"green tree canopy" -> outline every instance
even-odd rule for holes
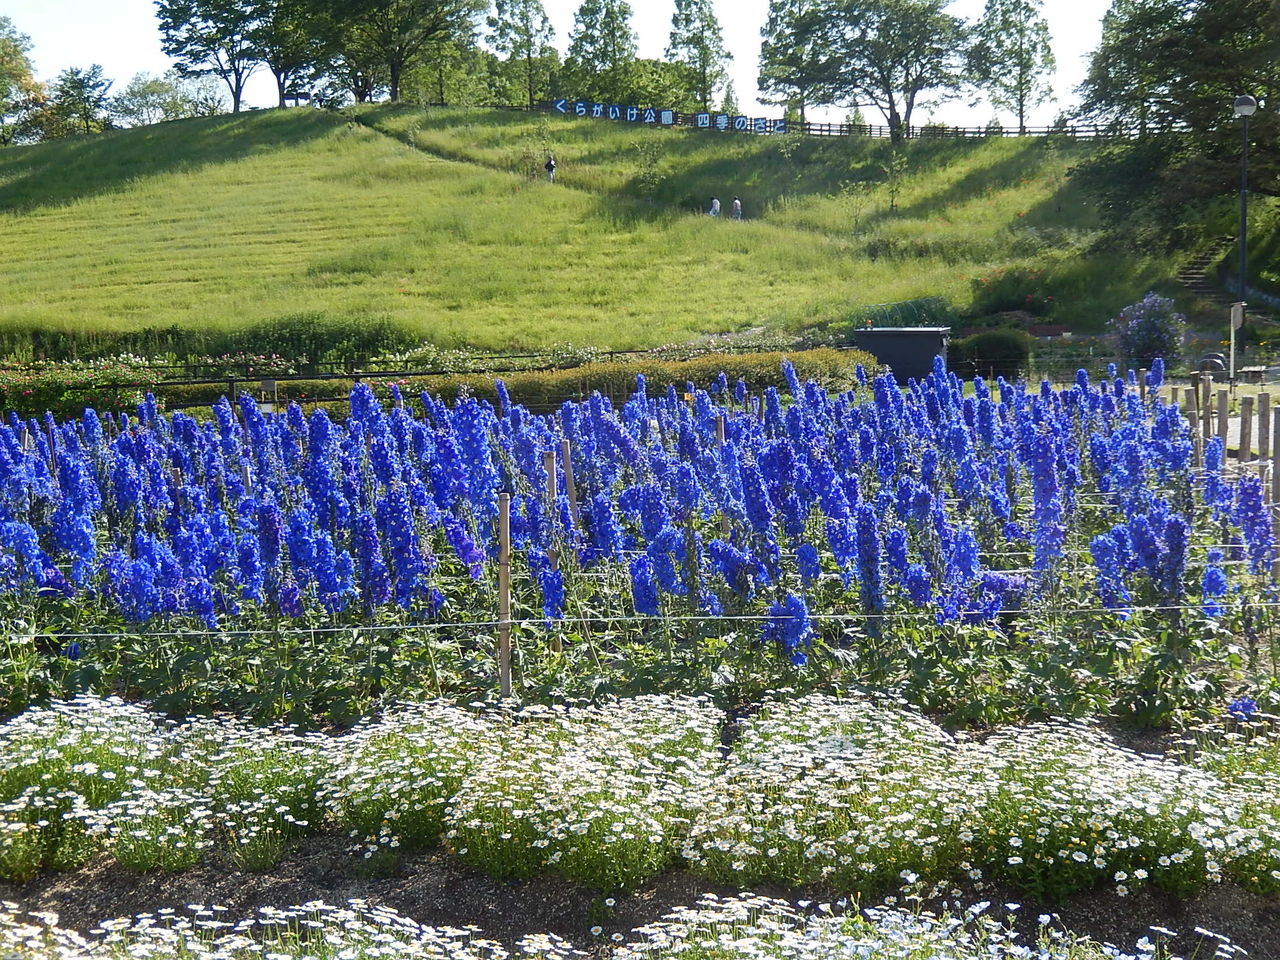
[[[342,54],[349,61],[359,62],[365,71],[374,55],[385,69],[390,100],[400,100],[401,80],[406,70],[423,62],[433,48],[470,29],[475,18],[489,6],[487,0],[326,0],[322,4],[342,30]]]
[[[964,81],[963,65],[967,44],[967,32],[962,20],[945,12],[946,0],[831,0],[823,11],[821,28],[826,34],[825,86],[830,97],[852,105],[874,106],[885,116],[895,141],[900,140],[917,106],[954,95]]]
[[[758,85],[761,92],[772,99],[768,101],[796,109],[803,123],[808,105],[826,102],[825,85],[830,79],[828,65],[830,57],[824,45],[828,39],[822,26],[826,5],[819,0],[771,0],[767,20],[761,32],[763,40],[760,55]]]
[[[716,89],[725,81],[725,63],[733,58],[724,45],[721,28],[710,0],[676,0],[667,52],[667,59],[681,65],[687,70],[694,99],[705,110],[710,110]]]
[[[984,89],[997,108],[1011,111],[1018,117],[1019,133],[1025,133],[1027,111],[1052,99],[1052,88],[1049,81],[1056,67],[1048,25],[1041,13],[1042,0],[987,0],[984,14],[974,30],[974,42],[970,50],[970,64],[975,81]]]
[[[50,113],[59,121],[58,130],[46,130],[46,136],[55,133],[61,135],[88,134],[102,131],[110,126],[110,120],[107,110],[109,103],[108,92],[113,82],[105,77],[102,66],[94,63],[88,69],[68,68],[62,71],[52,85],[49,100]]]
[[[279,107],[285,106],[287,94],[300,92],[302,84],[308,84],[319,76],[328,65],[336,42],[336,34],[323,9],[310,0],[256,0],[258,16],[252,35],[255,51],[276,80]]]
[[[20,138],[23,115],[37,104],[42,94],[42,88],[36,80],[28,54],[31,48],[29,38],[19,32],[9,18],[0,15],[0,144],[8,144]]]
[[[242,0],[156,0],[163,51],[177,62],[178,69],[184,76],[215,75],[227,84],[232,100],[232,111],[238,113],[241,108],[245,83],[261,61],[254,36],[259,22],[259,8]]]
[[[513,61],[519,61],[523,67],[526,92],[529,106],[533,106],[539,97],[549,95],[550,64],[559,62],[553,47],[555,32],[540,0],[495,0],[495,12],[488,20],[493,48]]]
[[[574,96],[595,101],[619,101],[626,98],[636,55],[636,36],[631,26],[632,8],[625,0],[584,0],[575,14],[575,23],[566,60],[566,74]]]
[[[174,70],[159,76],[143,73],[136,74],[121,91],[110,99],[110,113],[114,121],[121,126],[130,127],[143,126],[170,120],[213,115],[221,112],[225,103],[216,80],[209,78],[183,78]]]

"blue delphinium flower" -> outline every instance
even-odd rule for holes
[[[809,586],[816,582],[821,576],[821,567],[819,555],[816,547],[809,543],[801,543],[796,550],[797,569],[803,584]]]
[[[769,619],[766,623],[763,634],[764,642],[775,644],[793,665],[800,666],[807,662],[807,651],[811,645],[815,633],[807,606],[803,598],[790,592],[784,600],[770,605]]]
[[[484,572],[485,554],[476,544],[464,524],[452,517],[444,517],[444,526],[446,538],[458,557],[467,568],[472,580],[479,580],[483,578]]]
[[[1241,696],[1232,702],[1228,707],[1228,713],[1234,719],[1242,722],[1251,720],[1260,710],[1256,700],[1247,696]]]
[[[654,575],[652,563],[648,557],[641,555],[632,558],[629,565],[633,600],[637,614],[642,616],[657,617],[661,616],[661,607],[658,588]]]
[[[1268,573],[1274,556],[1274,536],[1270,513],[1264,501],[1262,481],[1257,475],[1247,474],[1236,483],[1235,512],[1235,521],[1241,529],[1247,548],[1250,571],[1259,575]]]
[[[907,568],[903,577],[903,586],[909,599],[914,606],[921,607],[932,602],[932,582],[928,569],[921,563],[912,563]]]
[[[1205,569],[1202,582],[1203,608],[1206,618],[1215,619],[1225,614],[1225,608],[1220,599],[1228,593],[1229,585],[1227,576],[1221,565],[1223,558],[1223,552],[1217,549],[1209,550],[1207,565]]]
[[[861,597],[864,607],[868,612],[879,613],[884,609],[883,584],[881,568],[881,542],[879,532],[879,519],[874,508],[868,504],[862,504],[855,509],[855,520],[857,544],[857,564]]]
[[[1113,532],[1095,536],[1090,544],[1090,551],[1097,569],[1097,589],[1100,600],[1106,608],[1115,611],[1123,617],[1128,615],[1127,608],[1131,599],[1125,581],[1125,573],[1129,560],[1126,545],[1128,539],[1122,540]]]

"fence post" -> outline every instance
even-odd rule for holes
[[[1228,390],[1221,389],[1217,390],[1217,435],[1222,439],[1224,447],[1224,463],[1226,458],[1226,450],[1228,442],[1230,397]]]
[[[1271,399],[1269,393],[1263,392],[1258,395],[1257,402],[1257,420],[1258,454],[1260,460],[1268,460],[1270,455],[1271,423]]]
[[[246,462],[241,462],[241,476],[246,495],[252,495],[253,491],[253,484],[249,464]]]
[[[505,698],[511,697],[511,602],[510,579],[510,493],[499,494],[499,550],[498,589],[499,593],[498,664],[500,695]]]
[[[549,513],[554,524],[558,510],[558,483],[556,454],[553,450],[543,451],[543,464],[547,477],[546,493]],[[554,547],[549,552],[549,556],[553,569],[558,569],[558,555]]]
[[[1211,390],[1211,375],[1206,371],[1201,374],[1201,390],[1199,406],[1202,422],[1201,426],[1203,439],[1206,445],[1211,436],[1212,397]]]
[[[1271,482],[1270,487],[1272,504],[1280,504],[1280,417],[1274,417],[1272,421],[1271,460]],[[1280,523],[1280,517],[1277,517],[1277,523]]]
[[[1147,399],[1147,371],[1145,367],[1138,370],[1138,384],[1140,399],[1144,404]]]
[[[49,469],[55,486],[58,486],[57,462],[57,458],[55,438],[56,437],[54,425],[50,422],[46,427],[49,445]]]
[[[566,493],[569,500],[570,510],[575,525],[580,524],[578,505],[572,465],[570,440],[566,438],[561,440],[561,456],[563,463]]]
[[[1197,400],[1198,394],[1197,390],[1188,386],[1184,391],[1184,401],[1185,409],[1184,413],[1187,418],[1193,443],[1194,459],[1194,466],[1198,469],[1202,466],[1203,448],[1203,442],[1198,425]],[[1176,401],[1176,395],[1172,398]]]
[[[1237,457],[1237,462],[1243,464],[1253,460],[1253,411],[1254,401],[1253,397],[1246,396],[1241,398],[1239,447]]]
[[[724,447],[726,439],[726,429],[725,418],[723,414],[718,414],[716,421],[716,434],[717,448],[719,449]],[[727,542],[730,537],[730,530],[728,517],[722,510],[720,516],[719,525],[722,538]]]

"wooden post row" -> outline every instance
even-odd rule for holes
[[[498,588],[499,592],[498,665],[500,695],[505,698],[510,697],[512,688],[511,667],[511,604],[510,569],[510,493],[499,494],[499,553]]]

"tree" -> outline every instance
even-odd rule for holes
[[[127,127],[143,126],[166,121],[199,116],[208,116],[223,112],[224,102],[217,81],[209,77],[183,78],[175,71],[169,71],[161,77],[139,72],[110,102],[110,111],[114,120]]]
[[[528,102],[531,108],[536,102],[538,90],[546,88],[539,85],[539,81],[548,82],[549,75],[545,67],[548,48],[552,48],[555,32],[540,0],[495,0],[495,15],[488,18],[488,25],[492,31],[491,42],[496,50],[512,59],[523,61]]]
[[[766,101],[796,109],[803,124],[807,106],[825,100],[823,88],[829,77],[827,65],[829,58],[823,45],[826,39],[823,24],[824,5],[814,0],[771,0],[767,21],[761,32],[763,40],[760,57],[758,84],[760,91],[774,99]]]
[[[287,94],[298,91],[298,82],[315,79],[331,56],[334,34],[322,10],[309,0],[258,0],[258,19],[252,33],[254,48],[276,80],[279,107],[285,107]]]
[[[720,107],[720,112],[725,114],[736,115],[739,111],[739,107],[733,83],[731,81],[726,84],[722,101]]]
[[[1171,85],[1174,73],[1185,68],[1167,62],[1189,13],[1185,0],[1115,0],[1103,18],[1100,44],[1091,56],[1088,73],[1079,90],[1081,115],[1095,120],[1119,122],[1127,126],[1135,124],[1143,135],[1153,126],[1166,126],[1170,120]]]
[[[20,138],[21,118],[38,100],[42,93],[40,84],[36,81],[29,57],[30,41],[28,37],[18,32],[9,18],[0,16],[0,144],[8,144]]]
[[[575,96],[596,101],[622,100],[627,91],[636,54],[636,36],[630,25],[632,10],[626,0],[584,0],[575,14],[575,25],[570,37],[570,43],[566,60],[566,70]]]
[[[984,14],[975,29],[975,41],[970,50],[970,64],[975,79],[986,90],[995,107],[1013,111],[1018,117],[1019,134],[1026,134],[1026,111],[1053,98],[1049,79],[1056,68],[1048,26],[1041,13],[1041,0],[987,0]]]
[[[258,65],[260,56],[256,46],[255,32],[259,24],[258,8],[241,0],[156,0],[164,53],[177,61],[179,72],[184,76],[215,75],[227,84],[232,100],[232,112],[240,113],[245,83]]]
[[[99,132],[111,126],[107,110],[109,101],[108,94],[112,81],[104,77],[102,65],[94,64],[87,69],[69,68],[62,71],[52,85],[49,104],[52,114],[61,122],[63,135]]]
[[[467,29],[475,17],[488,6],[487,0],[328,0],[327,8],[344,31],[343,50],[353,48],[361,51],[362,57],[375,54],[386,71],[390,99],[394,102],[400,100],[401,80],[406,70],[420,63],[432,47]]]
[[[955,92],[962,83],[962,64],[967,38],[963,21],[944,12],[946,0],[835,0],[824,13],[826,69],[828,95],[854,105],[876,106],[886,118],[894,142],[902,140],[904,128],[910,128],[912,113],[930,93],[939,99]]]
[[[676,0],[668,48],[665,54],[669,60],[682,64],[688,70],[694,97],[704,110],[710,110],[715,89],[725,80],[725,62],[733,58],[724,45],[720,25],[709,0]]]

